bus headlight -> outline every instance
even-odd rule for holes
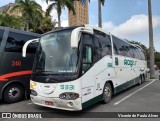
[[[30,85],[30,89],[34,89],[34,87],[38,84],[35,82],[31,82]]]
[[[38,95],[37,92],[31,89],[31,95],[36,96]]]
[[[68,100],[74,100],[78,98],[79,98],[79,94],[77,93],[70,92],[66,92],[59,95],[60,100],[61,99]]]

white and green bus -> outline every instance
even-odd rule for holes
[[[34,104],[47,107],[60,109],[67,110],[81,110],[97,102],[102,101],[107,104],[111,99],[113,95],[136,84],[141,84],[144,82],[147,68],[147,62],[146,62],[143,50],[137,45],[133,45],[110,34],[105,33],[101,28],[86,25],[84,26],[80,26],[74,27],[64,28],[46,33],[40,38],[39,42],[39,46],[36,53],[32,72],[32,76],[30,82],[31,95],[31,99]],[[27,47],[28,42],[23,49],[23,56],[25,56]]]

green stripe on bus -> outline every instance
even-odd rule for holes
[[[118,86],[114,89],[114,94],[115,94],[121,91],[130,87],[139,83],[140,78],[138,77],[136,78],[131,80],[126,82],[126,83],[123,84]]]
[[[115,94],[121,91],[130,87],[139,83],[140,78],[138,77],[136,78],[131,80],[126,82],[126,83],[123,84],[118,86],[114,89],[114,94]],[[102,100],[103,98],[103,94],[102,94],[98,96],[83,103],[82,104],[82,109],[86,108]]]
[[[82,104],[82,109],[86,108],[102,100],[102,96],[103,98],[102,94],[98,96],[83,103]]]

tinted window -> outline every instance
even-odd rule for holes
[[[93,52],[92,54],[93,50],[92,47],[86,46],[83,47],[83,52],[82,65],[82,74],[83,74],[89,70],[92,66],[93,60]]]
[[[144,52],[141,50],[142,54],[142,59],[145,60],[146,60]]]
[[[31,36],[23,34],[18,33],[10,32],[8,37],[5,49],[6,51],[17,52],[22,52],[23,44],[24,46],[25,42],[31,39],[34,39],[38,37],[32,36]],[[27,49],[27,52],[30,53],[35,53],[36,49],[36,47],[37,45],[32,43],[30,44],[29,45]]]
[[[131,55],[130,56],[130,57],[135,58],[135,53],[136,55],[135,51],[135,47],[131,45],[129,45],[129,50]]]
[[[0,45],[1,43],[3,38],[4,30],[0,30]]]
[[[137,47],[134,47],[135,49],[134,48],[135,58],[140,59],[141,59],[141,55]]]
[[[145,57],[143,52],[139,47],[138,49],[139,53],[141,58],[139,59],[144,60],[145,60]]]
[[[92,48],[87,46],[86,45],[83,49],[83,63],[87,63],[91,64],[93,62],[92,59],[93,61],[92,57],[93,59],[92,54],[93,56],[92,52]]]
[[[95,47],[99,48],[100,47],[100,43],[98,39],[99,38],[94,37],[94,39]]]
[[[113,43],[114,54],[118,55],[118,50],[114,42]]]
[[[101,59],[101,49],[102,51],[100,43],[98,38],[94,37],[94,41],[95,45],[94,48],[94,52],[93,59],[94,57],[94,62],[96,62]]]
[[[111,52],[112,48],[110,39],[109,39],[107,35],[104,39],[103,37],[103,40],[100,40],[101,45],[102,49],[102,57],[106,55],[111,55]]]
[[[111,52],[112,48],[110,39],[109,35],[106,34],[102,32],[95,30],[94,29],[94,33],[95,35],[98,39],[100,43],[100,45],[102,49],[102,57],[106,55],[111,55]]]
[[[125,56],[125,52],[126,48],[125,46],[125,42],[114,36],[112,36],[113,40],[114,45],[115,43],[115,49],[116,47],[118,52],[114,54],[118,54],[124,56]]]
[[[128,43],[124,42],[122,42],[123,44],[124,51],[124,55],[128,57],[132,57],[131,53],[130,52],[130,45]]]
[[[92,35],[87,34],[83,34],[83,44],[86,45],[93,45],[94,47],[94,43]]]
[[[132,49],[133,57],[135,58],[139,57],[137,56],[136,47],[132,46],[130,46],[131,51]]]
[[[102,40],[106,37],[106,34],[100,31],[96,30],[94,30],[94,35]]]

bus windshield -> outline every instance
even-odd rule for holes
[[[33,70],[33,74],[51,74],[55,75],[66,74],[72,74],[77,72],[77,63],[78,59],[77,54],[77,48],[72,48],[71,45],[71,34],[73,29],[68,29],[66,30],[62,30],[50,33],[47,34],[41,37],[39,46],[37,51],[34,65]]]

